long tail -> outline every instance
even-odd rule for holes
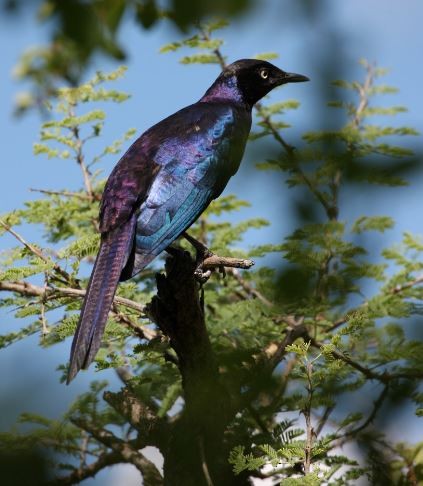
[[[125,266],[132,248],[136,223],[136,218],[134,214],[128,222],[102,237],[100,249],[95,262],[84,300],[77,329],[72,342],[69,372],[68,370],[67,385],[71,382],[81,368],[87,368],[94,358],[101,344],[101,340],[122,270]]]

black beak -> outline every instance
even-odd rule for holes
[[[302,82],[303,82],[311,80],[306,76],[300,74],[292,73],[284,73],[284,77],[282,81],[282,83]]]

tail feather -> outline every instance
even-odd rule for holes
[[[67,380],[68,385],[81,368],[87,368],[94,358],[100,346],[110,308],[112,304],[121,273],[127,262],[133,243],[136,224],[136,218],[134,214],[129,221],[122,226],[114,230],[103,237],[87,289],[77,329],[72,343],[69,370]]]

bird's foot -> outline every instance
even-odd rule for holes
[[[181,235],[196,249],[196,267],[194,271],[194,277],[203,285],[210,277],[212,273],[212,270],[203,270],[203,261],[215,254],[212,251],[208,249],[206,245],[192,237],[187,233],[185,232]]]
[[[212,270],[208,270],[204,271],[203,270],[201,265],[194,270],[194,278],[201,284],[203,284],[207,282],[210,277],[212,273]]]

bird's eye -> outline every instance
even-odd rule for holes
[[[268,78],[269,74],[269,73],[267,69],[262,69],[261,71],[260,69],[260,74],[261,78],[266,79]]]

